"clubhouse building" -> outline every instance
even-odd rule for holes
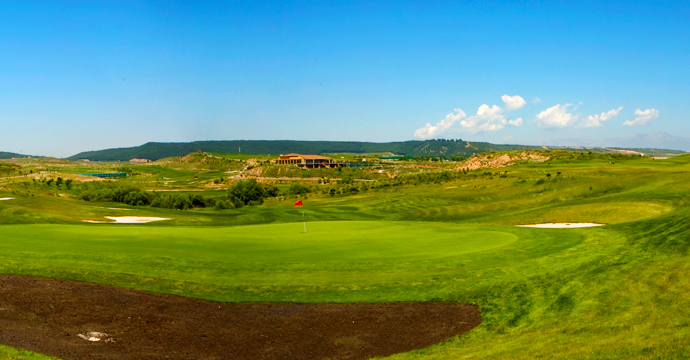
[[[300,167],[311,168],[335,168],[340,166],[344,166],[344,164],[341,164],[331,158],[326,157],[317,155],[307,155],[291,153],[291,154],[282,155],[277,159],[271,160],[271,163],[276,164],[290,164],[295,165]]]

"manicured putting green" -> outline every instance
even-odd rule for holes
[[[516,241],[518,237],[513,234],[445,223],[414,222],[343,221],[339,222],[319,222],[307,223],[307,235],[302,223],[275,224],[232,227],[178,227],[105,225],[17,225],[3,226],[0,244],[4,252],[41,252],[57,254],[113,255],[151,256],[230,263],[274,263],[278,262],[292,263],[346,262],[369,261],[413,261],[455,256],[500,247]]]

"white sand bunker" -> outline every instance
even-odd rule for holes
[[[90,223],[123,223],[136,224],[147,223],[156,221],[173,220],[170,218],[148,217],[125,216],[115,217],[106,217],[106,218],[114,221],[83,220],[82,221]]]
[[[590,223],[547,223],[543,224],[521,225],[516,225],[520,227],[545,228],[579,228],[592,227],[603,226],[606,224]]]
[[[0,198],[0,201],[11,200],[15,198],[13,198]]]
[[[113,220],[117,223],[147,223],[156,221],[173,220],[170,218],[148,217],[125,216],[121,216],[119,217],[107,217],[105,218]]]

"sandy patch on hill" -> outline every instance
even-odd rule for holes
[[[0,201],[11,200],[15,198],[13,198],[0,198]]]
[[[490,154],[482,155],[476,155],[471,158],[455,169],[456,170],[472,170],[490,168],[498,168],[513,165],[520,161],[541,162],[549,160],[549,157],[527,152],[526,151],[519,154],[506,154],[498,156],[494,156]]]
[[[592,227],[603,226],[606,224],[590,223],[547,223],[543,224],[519,225],[516,226],[522,227],[545,228],[577,228]]]

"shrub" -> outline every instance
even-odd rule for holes
[[[264,189],[267,198],[268,197],[276,197],[280,195],[280,191],[278,187],[272,184],[261,184]]]
[[[94,184],[92,185],[83,185],[82,191],[78,194],[78,198],[86,201],[113,202],[124,203],[129,205],[140,206],[150,205],[152,199],[155,195],[150,194],[143,190],[137,187],[129,185],[125,186],[119,185],[114,187],[109,185]]]
[[[232,208],[234,207],[231,202],[229,202],[226,200],[218,200],[220,201],[216,201],[214,208],[217,210],[223,210],[227,209]]]
[[[348,174],[346,175],[344,175],[341,180],[337,181],[340,183],[345,184],[350,184],[354,182],[352,175]]]
[[[297,183],[293,183],[288,189],[288,194],[293,195],[303,195],[307,194],[311,192],[310,188],[304,185]]]

